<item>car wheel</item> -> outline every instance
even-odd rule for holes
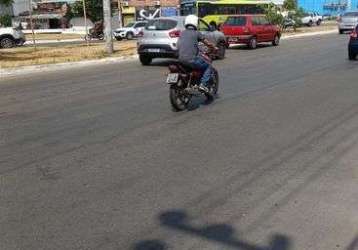
[[[126,39],[129,40],[133,39],[134,36],[132,32],[128,32],[126,35]]]
[[[307,23],[308,27],[314,26],[313,25],[313,21],[311,19],[308,24]]]
[[[258,38],[254,37],[250,39],[249,44],[250,45],[248,45],[250,49],[256,49],[257,47],[257,39]]]
[[[319,19],[316,23],[317,26],[321,26],[320,25],[322,21],[320,20]]]
[[[226,48],[226,46],[224,42],[222,42],[218,44],[218,46],[217,59],[221,60],[225,58]]]
[[[120,37],[115,37],[117,41],[121,41],[123,39]]]
[[[142,65],[149,65],[151,63],[152,59],[152,57],[145,55],[140,55],[139,58]]]
[[[15,46],[15,44],[16,44],[14,39],[10,37],[5,37],[1,39],[0,42],[0,48],[11,48]]]
[[[276,34],[273,41],[272,42],[273,47],[274,46],[278,46],[280,42],[280,36],[277,34]]]

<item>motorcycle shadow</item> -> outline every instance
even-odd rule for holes
[[[212,104],[215,100],[219,98],[219,96],[217,93],[213,98],[209,99],[204,96],[196,97],[192,97],[192,98],[189,104],[188,103],[187,111],[193,111],[201,107],[202,106],[206,106]]]

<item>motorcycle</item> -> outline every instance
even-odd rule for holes
[[[91,41],[93,39],[97,39],[102,40],[104,39],[103,26],[103,22],[101,21],[99,21],[95,23],[94,27],[90,29],[88,34],[85,35],[84,39],[87,41]]]
[[[188,108],[189,103],[193,96],[199,97],[205,95],[208,101],[212,101],[216,95],[218,91],[219,83],[219,75],[217,70],[212,66],[212,74],[210,78],[208,89],[209,89],[209,93],[204,93],[199,90],[200,81],[203,74],[201,70],[194,69],[189,65],[178,62],[169,65],[169,72],[167,75],[166,83],[170,85],[169,92],[170,102],[172,106],[175,111],[182,111]],[[205,52],[201,51],[201,55],[210,65],[212,61],[211,48],[210,50]]]

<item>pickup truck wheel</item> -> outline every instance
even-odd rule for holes
[[[276,34],[273,41],[272,42],[273,47],[274,46],[278,46],[280,42],[280,38],[279,35]]]
[[[322,21],[320,20],[319,19],[316,23],[317,26],[321,26],[320,25]]]
[[[218,46],[218,48],[217,59],[221,60],[225,58],[226,48],[226,44],[222,42],[223,43],[219,43]]]
[[[310,20],[307,25],[309,27],[313,26],[313,22],[314,21]]]
[[[151,63],[152,59],[150,56],[142,55],[141,56],[140,54],[139,59],[142,65],[149,65]]]
[[[11,48],[15,46],[16,44],[14,39],[10,37],[3,37],[5,38],[1,38],[0,43],[0,48]]]
[[[117,41],[121,41],[122,39],[122,37],[118,37],[120,36],[116,37],[115,37]]]
[[[250,49],[256,49],[257,47],[257,38],[256,37],[252,37],[250,40],[248,45]]]

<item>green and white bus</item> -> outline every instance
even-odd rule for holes
[[[272,2],[271,0],[182,0],[180,6],[180,15],[187,16],[185,15],[194,14],[201,18],[209,24],[217,27],[225,21],[228,15],[243,14],[263,14],[264,10],[263,6]]]

